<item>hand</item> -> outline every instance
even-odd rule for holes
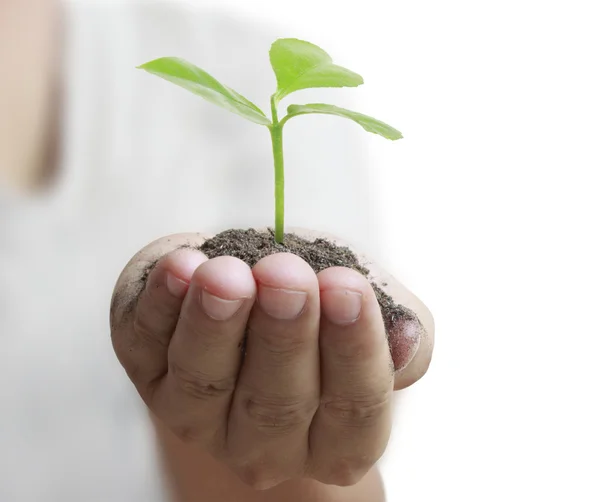
[[[399,331],[397,341],[409,348],[395,373],[379,307],[370,283],[357,272],[343,268],[329,268],[316,275],[305,261],[292,254],[278,254],[264,258],[251,270],[243,261],[230,257],[208,259],[195,248],[204,241],[199,234],[181,234],[156,241],[137,254],[126,267],[117,283],[111,308],[112,341],[117,356],[151,412],[182,441],[195,444],[227,466],[247,484],[258,489],[268,488],[290,479],[311,478],[327,484],[345,486],[357,483],[371,468],[384,452],[391,431],[392,389],[406,387],[425,373],[431,356],[432,329],[426,308],[388,277],[388,289],[400,293],[400,301],[418,312],[425,329],[418,322]]]

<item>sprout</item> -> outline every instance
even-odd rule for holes
[[[276,40],[270,48],[270,61],[277,80],[277,90],[271,97],[271,119],[258,107],[238,93],[222,84],[203,70],[180,58],[167,57],[154,60],[137,67],[178,85],[202,97],[208,101],[269,129],[272,141],[275,173],[275,240],[279,243],[283,243],[284,233],[284,178],[283,127],[292,118],[307,114],[323,114],[334,115],[352,120],[369,132],[377,134],[387,139],[394,140],[402,138],[401,133],[387,124],[366,115],[328,104],[289,105],[287,113],[280,121],[278,117],[278,105],[281,99],[296,91],[311,88],[336,87],[356,87],[363,84],[363,77],[343,67],[333,64],[332,59],[325,51],[313,44],[302,40],[288,38]]]

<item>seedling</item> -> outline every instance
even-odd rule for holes
[[[328,104],[289,105],[286,114],[280,121],[278,117],[278,107],[280,100],[296,91],[309,88],[342,87],[356,87],[364,83],[361,76],[345,68],[334,64],[328,53],[312,43],[296,39],[287,38],[275,41],[270,48],[270,61],[277,80],[277,90],[271,97],[271,121],[262,110],[237,92],[223,85],[205,71],[180,58],[166,57],[154,60],[137,67],[178,85],[202,97],[208,101],[269,129],[271,135],[275,173],[275,240],[282,244],[284,237],[284,178],[283,127],[292,118],[307,114],[325,114],[334,115],[352,120],[369,132],[377,134],[387,139],[396,140],[402,138],[401,133],[387,124],[366,115]]]

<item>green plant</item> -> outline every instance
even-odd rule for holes
[[[276,40],[270,48],[270,61],[277,80],[277,90],[271,97],[271,121],[262,110],[238,93],[222,84],[203,70],[180,58],[164,57],[149,62],[137,67],[178,85],[204,98],[208,101],[269,129],[272,141],[275,173],[275,238],[278,243],[283,242],[284,232],[284,180],[283,127],[291,118],[306,114],[329,114],[351,119],[369,132],[394,140],[402,138],[401,133],[387,124],[368,116],[332,105],[322,104],[290,105],[287,109],[287,115],[279,120],[277,110],[280,100],[296,91],[311,88],[336,87],[356,87],[364,83],[361,76],[343,67],[333,64],[332,59],[325,51],[313,44],[302,40],[288,38]]]

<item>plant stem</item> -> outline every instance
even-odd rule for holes
[[[275,100],[275,96],[271,96],[272,125],[270,129],[272,141],[274,161],[275,181],[275,239],[277,243],[283,243],[284,237],[284,169],[283,146],[283,124],[279,124],[277,113],[277,106]]]

